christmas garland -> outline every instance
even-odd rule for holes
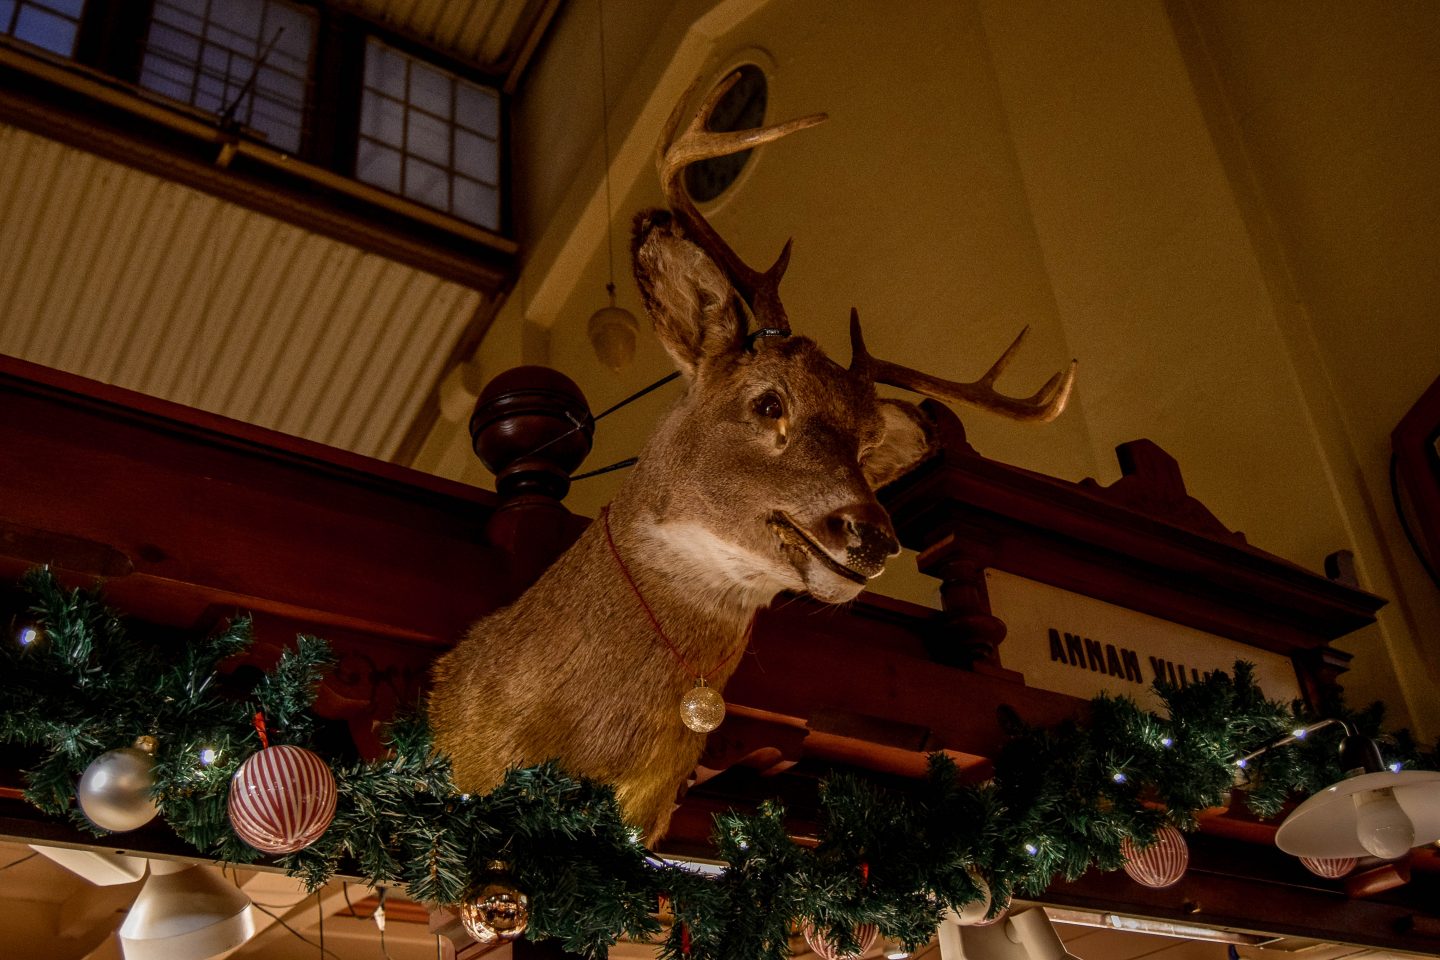
[[[1183,687],[1156,684],[1166,715],[1145,711],[1129,699],[1100,696],[1090,702],[1086,719],[1043,731],[1006,718],[1011,739],[996,759],[992,781],[963,784],[944,755],[932,756],[929,777],[910,792],[886,791],[856,776],[833,776],[820,786],[819,843],[811,849],[792,842],[778,804],[716,816],[712,839],[727,868],[713,877],[655,859],[624,820],[610,788],[568,776],[553,763],[512,771],[488,796],[460,796],[421,719],[394,724],[388,758],[368,763],[327,758],[339,792],[333,820],[317,840],[278,861],[314,889],[342,868],[376,886],[404,884],[412,899],[443,904],[460,903],[489,878],[494,860],[506,863],[510,883],[529,894],[528,936],[557,938],[566,950],[600,958],[619,939],[660,936],[659,904],[674,913],[661,953],[672,960],[785,960],[793,925],[807,922],[842,955],[857,948],[857,927],[873,923],[885,937],[916,947],[930,940],[943,913],[985,898],[979,877],[988,885],[994,913],[1014,895],[1038,896],[1056,875],[1076,879],[1089,868],[1116,869],[1123,864],[1122,841],[1149,844],[1164,823],[1193,829],[1195,812],[1229,802],[1237,759],[1315,718],[1264,698],[1244,662]],[[153,797],[163,820],[200,853],[223,861],[249,863],[261,855],[238,836],[226,811],[231,779],[263,745],[255,714],[285,744],[313,746],[319,722],[309,708],[329,653],[323,641],[302,636],[273,669],[246,688],[217,669],[251,641],[247,619],[200,640],[157,633],[137,641],[92,590],[64,590],[48,570],[35,570],[21,581],[28,609],[11,642],[0,644],[0,742],[32,748],[39,760],[26,772],[26,798],[40,809],[99,833],[75,806],[77,780],[99,756],[147,735],[154,737]],[[1325,732],[1251,762],[1246,803],[1260,817],[1274,816],[1291,794],[1309,794],[1340,778],[1333,737]],[[1436,760],[1403,733],[1386,737],[1387,761],[1433,769]],[[1365,734],[1379,735],[1380,706],[1353,715],[1334,702],[1321,707]]]

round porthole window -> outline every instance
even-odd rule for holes
[[[746,63],[736,68],[741,77],[718,103],[707,125],[708,131],[727,132],[751,129],[763,125],[767,106],[767,82],[765,72],[755,64]],[[684,173],[686,189],[694,201],[702,203],[716,199],[738,179],[752,151],[745,151],[695,162]]]

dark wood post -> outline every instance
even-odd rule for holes
[[[474,452],[495,476],[499,502],[486,527],[489,540],[513,558],[507,573],[512,598],[531,584],[576,537],[586,523],[568,511],[561,502],[569,489],[569,476],[583,461],[593,445],[594,420],[580,387],[558,371],[538,366],[519,366],[496,376],[482,391],[469,425]]]

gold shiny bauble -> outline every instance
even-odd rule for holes
[[[689,690],[682,699],[680,707],[681,718],[685,726],[692,731],[699,733],[707,733],[716,729],[725,717],[725,703],[720,694],[713,688],[702,683]]]
[[[459,917],[468,934],[480,944],[514,940],[524,933],[528,925],[529,912],[528,897],[515,886],[507,874],[495,872],[480,881],[465,897],[459,905]]]

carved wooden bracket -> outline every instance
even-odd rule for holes
[[[1127,509],[1222,542],[1246,543],[1244,533],[1229,530],[1211,511],[1187,492],[1178,461],[1152,441],[1141,439],[1123,443],[1115,448],[1123,477],[1107,487],[1088,478],[1079,482],[1080,487],[1103,499]]]

